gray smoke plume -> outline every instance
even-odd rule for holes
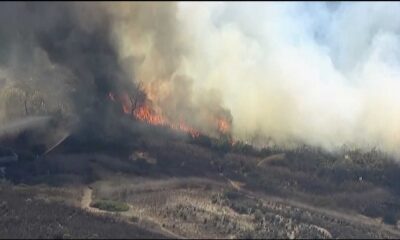
[[[177,20],[177,5],[173,3],[32,3],[1,3],[0,39],[3,51],[0,67],[0,77],[3,81],[2,93],[5,100],[1,109],[4,120],[25,115],[50,113],[79,117],[90,128],[103,127],[116,119],[115,112],[109,107],[111,103],[107,97],[110,92],[118,95],[123,93],[134,94],[138,92],[138,83],[142,86],[157,113],[166,117],[172,121],[181,121],[205,131],[216,129],[215,124],[210,124],[210,120],[206,118],[208,126],[202,124],[196,116],[206,115],[211,118],[214,110],[204,105],[198,105],[192,99],[193,86],[191,78],[178,72],[187,51]],[[34,104],[33,97],[38,103]]]
[[[0,79],[2,79],[1,98],[1,115],[3,123],[24,116],[48,114],[78,118],[82,123],[93,128],[104,128],[103,124],[107,124],[109,118],[115,117],[111,112],[106,96],[111,91],[117,92],[121,89],[133,92],[134,84],[124,73],[119,63],[118,55],[111,38],[110,19],[101,11],[97,10],[96,4],[80,3],[33,3],[15,2],[13,3],[1,3],[0,18],[0,41],[2,52],[0,62]]]

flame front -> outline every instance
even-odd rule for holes
[[[150,124],[155,125],[167,126],[173,129],[189,133],[192,137],[198,137],[200,134],[196,129],[192,128],[187,125],[182,121],[181,121],[177,124],[172,123],[162,116],[157,114],[153,111],[147,106],[146,105],[142,105],[134,110],[133,113],[134,117],[138,120],[146,122]]]
[[[144,105],[145,106],[141,106],[135,109],[133,112],[135,118],[141,121],[144,121],[154,125],[167,125],[168,123],[168,121],[160,115],[153,113],[150,108]]]
[[[122,109],[125,114],[133,115],[134,118],[140,121],[146,122],[152,125],[166,126],[171,128],[177,130],[189,133],[193,137],[198,137],[200,134],[200,132],[193,128],[189,126],[182,121],[176,124],[171,122],[166,118],[160,114],[158,114],[148,106],[142,103],[141,105],[134,107],[131,100],[127,94],[122,94],[119,99],[122,105]],[[114,94],[110,92],[109,97],[114,103],[116,98]]]

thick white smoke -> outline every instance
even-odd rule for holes
[[[300,141],[330,148],[350,143],[363,147],[379,146],[388,152],[396,153],[400,142],[400,37],[400,3],[263,3],[179,3],[178,17],[181,29],[190,40],[192,53],[184,60],[183,69],[194,81],[194,88],[211,88],[219,90],[225,105],[233,115],[233,130],[236,137],[245,138],[257,135],[268,136],[279,142]]]

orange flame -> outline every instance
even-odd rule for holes
[[[161,114],[156,113],[153,109],[146,104],[142,104],[138,106],[134,107],[132,102],[128,95],[129,94],[124,93],[118,97],[119,102],[121,102],[122,106],[123,112],[130,115],[132,114],[135,119],[154,125],[166,126],[173,129],[188,133],[194,138],[200,136],[200,132],[194,128],[190,127],[182,120],[177,123],[173,123]],[[222,118],[218,118],[216,122],[218,132],[225,134],[229,134],[231,127],[230,123],[226,119]],[[116,96],[110,92],[109,97],[112,101],[116,101]]]
[[[155,114],[150,108],[144,105],[143,105],[134,110],[134,112],[133,113],[135,118],[141,121],[144,121],[154,125],[167,125],[168,123],[168,121],[160,115]]]
[[[217,127],[219,132],[223,134],[226,134],[230,132],[230,125],[226,119],[220,118],[217,121]]]
[[[140,121],[146,122],[153,125],[167,126],[173,129],[189,133],[193,137],[198,137],[200,134],[200,132],[193,128],[188,126],[182,121],[177,124],[172,123],[166,118],[152,110],[149,106],[143,104],[139,106],[134,109],[132,103],[127,94],[122,94],[119,99],[122,105],[123,111],[126,114],[133,114],[134,118]],[[113,101],[115,101],[115,97],[113,93],[109,92],[109,98]],[[133,113],[132,111],[133,108]]]

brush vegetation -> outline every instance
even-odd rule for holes
[[[127,211],[129,210],[129,206],[127,204],[120,202],[109,200],[99,200],[94,202],[89,206],[96,208],[107,211],[118,212],[122,212]]]

